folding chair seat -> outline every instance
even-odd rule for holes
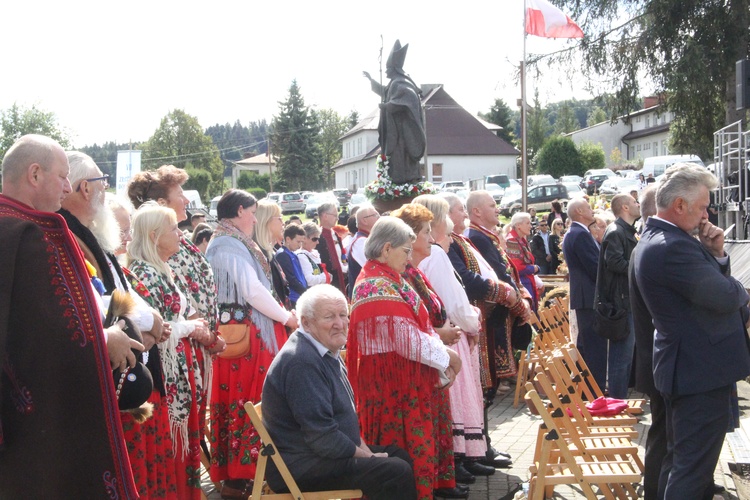
[[[316,500],[361,498],[363,494],[361,490],[356,489],[350,490],[336,490],[309,492],[302,492],[284,462],[262,421],[261,412],[261,402],[255,405],[251,402],[246,402],[244,407],[261,439],[261,449],[259,454],[251,499],[256,500],[264,499],[287,500]],[[273,460],[283,479],[290,493],[277,494],[272,492],[265,482],[265,474],[269,456]]]
[[[528,384],[529,390],[525,397],[531,406],[536,408],[544,423],[545,431],[540,440],[539,453],[530,469],[531,476],[529,498],[535,500],[540,500],[552,496],[554,486],[558,484],[575,484],[580,487],[587,498],[591,500],[602,497],[609,499],[639,498],[633,484],[640,482],[641,474],[637,465],[629,460],[613,460],[606,456],[598,456],[587,448],[576,448],[572,451],[567,439],[563,435],[536,391]],[[600,497],[595,493],[592,486],[597,486]]]

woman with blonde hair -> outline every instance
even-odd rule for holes
[[[271,266],[273,281],[273,287],[277,296],[286,309],[292,309],[291,303],[289,299],[289,285],[280,266],[274,257],[283,241],[284,222],[280,206],[270,200],[260,200],[257,205],[256,217],[257,221],[253,235],[254,240],[266,256]]]
[[[191,471],[200,469],[199,455],[202,420],[199,413],[206,388],[202,385],[198,353],[201,346],[215,343],[216,337],[205,319],[201,319],[189,301],[189,292],[182,287],[168,261],[179,252],[183,236],[178,226],[176,214],[172,209],[149,202],[136,211],[132,224],[133,238],[128,247],[129,270],[139,281],[134,288],[171,326],[171,334],[168,340],[158,345],[170,429],[176,476],[176,499],[201,498],[200,482],[194,483],[190,482]]]

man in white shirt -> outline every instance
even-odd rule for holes
[[[376,209],[371,204],[361,205],[356,213],[357,227],[357,232],[354,236],[347,250],[348,262],[348,279],[347,294],[350,300],[354,285],[359,274],[366,261],[364,250],[365,243],[373,226],[380,216]]]

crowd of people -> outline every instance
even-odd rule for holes
[[[244,410],[245,402],[263,402],[263,420],[302,490],[359,488],[371,499],[467,498],[475,478],[511,465],[511,456],[492,447],[487,430],[487,407],[497,392],[507,392],[517,372],[515,350],[529,344],[522,331],[543,298],[542,276],[567,266],[577,343],[598,383],[614,397],[626,398],[636,343],[638,387],[651,395],[655,422],[646,448],[646,498],[688,498],[691,492],[706,490],[729,419],[731,384],[750,373],[750,361],[743,329],[749,318],[747,292],[729,276],[722,231],[704,218],[712,180],[689,166],[673,167],[660,185],[644,189],[640,202],[628,193],[612,198],[610,223],[584,199],[571,200],[564,213],[558,203],[546,218],[520,211],[502,228],[496,203],[487,191],[472,191],[465,202],[453,194],[423,195],[385,215],[368,204],[352,207],[342,228],[334,203],[318,207],[319,224],[292,219],[285,225],[279,205],[232,188],[218,202],[215,228],[194,216],[188,235],[177,226],[188,218],[182,187],[189,174],[171,165],[135,174],[127,187],[128,201],[107,194],[108,178],[88,155],[64,150],[50,138],[33,135],[21,137],[3,158],[0,224],[7,241],[0,252],[2,396],[0,410],[0,493],[11,498],[33,496],[200,499],[201,450],[209,451],[211,480],[222,483],[221,498],[241,499],[249,497],[261,441]],[[623,339],[607,339],[595,322],[599,301],[627,310],[627,333]],[[139,363],[146,367],[149,381],[143,401],[123,409],[126,379],[134,384]],[[273,462],[266,476],[275,492],[287,490]],[[124,296],[129,299],[128,322],[109,319]],[[86,451],[74,460],[63,459],[86,441]],[[695,444],[698,431],[707,436],[708,451]],[[638,218],[652,219],[636,228]]]

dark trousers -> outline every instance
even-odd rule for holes
[[[602,391],[606,391],[606,381],[608,354],[608,349],[607,340],[596,333],[593,326],[595,313],[593,309],[575,309],[579,333],[578,334],[577,346],[590,370],[592,375]]]
[[[661,472],[659,490],[665,500],[682,500],[692,498],[700,498],[708,500],[712,499],[713,474],[718,461],[730,417],[730,399],[732,384],[710,391],[685,396],[664,395],[666,409],[668,446]]]
[[[659,479],[663,462],[667,452],[666,410],[664,400],[660,392],[656,391],[650,396],[651,420],[651,424],[647,436],[645,447],[644,474],[644,500],[662,500],[658,493]]]
[[[417,496],[412,461],[406,451],[394,445],[384,446],[368,445],[373,453],[386,452],[390,455],[386,458],[373,457],[371,458],[319,459],[311,469],[295,478],[295,480],[302,491],[317,491],[343,489],[361,489],[366,497],[372,500],[415,500]],[[276,488],[277,484],[269,484],[275,492],[289,492],[285,487]]]

